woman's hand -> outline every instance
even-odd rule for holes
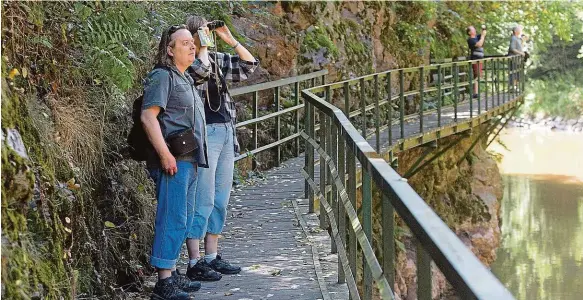
[[[160,158],[162,169],[167,173],[172,176],[177,173],[178,169],[177,170],[177,165],[175,157],[170,153],[166,153],[166,154],[161,156]]]
[[[225,42],[232,47],[236,45],[238,43],[237,42],[233,37],[230,31],[227,26],[223,26],[215,29],[216,34]]]

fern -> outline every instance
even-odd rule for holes
[[[145,10],[142,3],[88,3],[79,3],[75,4],[75,11],[82,17],[79,25],[76,43],[84,52],[84,67],[89,71],[96,82],[102,82],[115,86],[123,92],[132,87],[136,74],[134,63],[141,62],[140,56],[149,54],[149,47],[150,33],[143,24],[146,17]]]

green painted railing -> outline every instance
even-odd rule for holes
[[[395,211],[411,231],[417,243],[417,299],[431,299],[431,261],[435,262],[462,299],[513,299],[512,295],[457,237],[439,217],[385,159],[383,154],[387,153],[391,163],[395,162],[394,153],[434,141],[445,136],[475,127],[515,108],[522,98],[525,80],[523,63],[520,57],[494,57],[473,61],[457,61],[388,71],[302,90],[302,96],[306,104],[304,116],[305,128],[300,134],[306,141],[305,166],[302,172],[306,180],[306,192],[311,212],[316,211],[319,199],[320,221],[322,228],[331,227],[332,251],[339,253],[339,282],[346,282],[352,299],[371,299],[375,285],[383,299],[392,299],[395,279]],[[372,197],[373,183],[382,196],[382,209],[380,213],[382,229],[382,245],[375,245],[382,251],[382,262],[376,257],[372,243]],[[478,99],[472,100],[474,76],[472,66],[475,62],[484,64],[484,74],[480,81]],[[320,168],[319,183],[314,175],[316,152],[319,156]],[[516,84],[509,82],[509,75],[520,75]],[[357,265],[364,268],[363,279],[357,276]],[[438,116],[427,125],[422,121],[430,116]],[[364,285],[360,294],[357,285],[360,279]],[[388,138],[383,144],[381,138],[386,131]],[[413,124],[406,122],[411,119],[421,120]],[[356,261],[362,251],[363,262]],[[373,148],[367,140],[368,136],[372,138]]]
[[[282,160],[282,146],[286,143],[293,142],[295,155],[298,157],[301,151],[300,144],[300,131],[302,125],[300,111],[305,106],[300,101],[300,92],[301,88],[315,87],[319,78],[320,84],[324,84],[328,70],[322,70],[313,73],[247,86],[231,89],[230,93],[236,101],[245,96],[252,95],[251,111],[252,115],[251,119],[244,120],[236,124],[236,128],[248,128],[252,129],[252,140],[250,148],[242,149],[241,154],[235,158],[235,162],[248,157],[253,157],[253,169],[256,169],[256,162],[255,155],[268,150],[275,149],[276,165],[279,165]],[[275,123],[272,129],[275,141],[265,145],[259,145],[259,126],[263,123],[273,119]],[[261,96],[273,97],[273,106],[275,111],[264,115],[259,116],[259,101]],[[292,120],[294,131],[290,135],[282,137],[281,129],[283,125],[281,117],[285,115],[293,115]],[[293,105],[282,110],[282,105],[285,100],[293,101]],[[290,93],[288,97],[282,97],[281,93],[284,89],[288,89]]]

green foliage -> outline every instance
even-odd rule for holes
[[[302,44],[301,49],[302,52],[306,52],[320,49],[325,48],[328,50],[327,55],[330,58],[337,58],[339,53],[338,49],[330,38],[330,36],[324,26],[320,25],[321,26],[314,26],[312,31],[307,32]]]
[[[99,85],[101,80],[115,86],[122,91],[126,91],[134,84],[136,72],[133,62],[143,63],[138,57],[147,54],[148,48],[149,31],[144,30],[144,20],[146,13],[142,4],[138,3],[129,3],[123,6],[106,3],[79,2],[74,5],[75,14],[80,15],[80,21],[77,28],[78,32],[76,43],[85,53],[83,57],[84,67]],[[91,12],[99,9],[99,14]]]
[[[526,99],[526,103],[522,113],[532,116],[540,114],[544,116],[559,116],[569,119],[573,118],[576,119],[583,116],[583,68],[580,68],[568,74],[556,74],[544,79],[535,79],[530,81]]]

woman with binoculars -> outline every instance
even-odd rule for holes
[[[192,16],[187,19],[187,28],[193,35],[197,50],[197,56],[202,64],[194,64],[187,70],[196,81],[195,86],[204,103],[208,141],[208,168],[198,171],[194,219],[192,225],[188,230],[186,243],[189,255],[189,265],[186,273],[190,279],[200,281],[213,281],[220,280],[223,274],[236,274],[242,271],[240,267],[232,265],[218,255],[218,238],[224,227],[233,179],[234,159],[239,150],[239,146],[235,132],[236,116],[235,104],[228,92],[227,81],[237,82],[247,79],[254,71],[259,63],[248,50],[235,39],[223,21],[207,22],[203,17]],[[212,32],[232,48],[236,55],[208,50],[209,46],[213,46]],[[199,241],[204,238],[205,256],[200,258]]]

